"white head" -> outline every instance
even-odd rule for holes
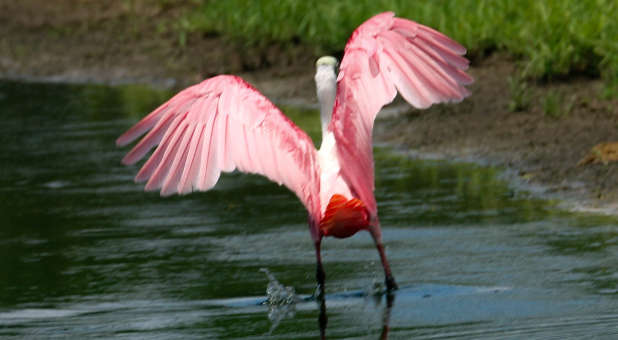
[[[337,77],[336,72],[336,68],[338,65],[337,59],[331,56],[322,56],[316,62],[316,72],[315,77],[317,96],[320,103],[320,108],[323,134],[327,132],[327,127],[330,122],[333,107],[335,102],[336,90],[336,81]]]
[[[336,58],[331,56],[321,56],[316,62],[316,68],[318,69],[322,66],[328,66],[333,68],[333,70],[338,66],[338,62]]]

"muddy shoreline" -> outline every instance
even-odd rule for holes
[[[413,157],[437,157],[453,160],[471,161],[505,168],[515,182],[541,195],[562,200],[572,209],[618,214],[618,162],[576,165],[596,143],[618,141],[618,100],[601,99],[600,95],[603,84],[597,79],[577,77],[550,82],[523,80],[514,86],[518,64],[508,56],[496,54],[472,62],[470,73],[476,81],[470,88],[473,95],[457,105],[440,105],[421,111],[408,108],[397,114],[383,115],[376,124],[375,141],[392,145]],[[75,0],[63,0],[52,6],[37,0],[24,1],[0,5],[0,64],[0,78],[37,81],[117,84],[128,83],[145,83],[160,88],[179,89],[213,75],[223,73],[238,73],[275,102],[291,105],[311,106],[316,104],[313,80],[313,63],[316,57],[308,48],[301,46],[271,46],[267,48],[246,47],[214,36],[189,35],[184,46],[179,46],[178,37],[172,32],[155,27],[157,22],[165,22],[187,8],[180,6],[161,11],[141,3],[144,8],[133,9],[93,2],[86,6]],[[513,104],[525,104],[523,110],[513,110]],[[518,89],[524,91],[525,101],[517,96]]]

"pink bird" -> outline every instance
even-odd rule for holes
[[[209,190],[217,183],[221,172],[239,171],[260,174],[294,192],[307,209],[309,230],[316,249],[318,285],[323,289],[325,277],[319,248],[323,237],[347,238],[362,230],[369,231],[379,252],[388,291],[397,288],[385,253],[374,192],[374,166],[372,150],[372,131],[375,118],[383,106],[393,101],[398,91],[408,103],[417,108],[426,108],[435,103],[463,100],[469,93],[465,86],[473,81],[465,72],[470,62],[464,56],[465,48],[436,30],[409,20],[395,17],[391,11],[373,16],[354,31],[346,46],[338,76],[336,59],[328,56],[317,59],[315,79],[321,115],[322,141],[320,149],[316,150],[311,139],[256,89],[238,76],[222,75],[207,79],[182,91],[148,115],[116,140],[117,145],[123,146],[148,132],[123,159],[123,164],[132,164],[144,157],[149,150],[158,146],[135,177],[136,182],[146,181],[145,190],[160,190],[162,196]]]

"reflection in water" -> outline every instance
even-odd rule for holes
[[[322,297],[318,299],[317,300],[317,304],[318,302],[320,312],[319,313],[318,320],[318,324],[320,332],[320,338],[322,339],[326,339],[326,330],[328,322],[328,317],[326,311],[326,306],[325,299],[323,295],[319,295]]]
[[[396,291],[387,291],[372,296],[376,302],[376,311],[378,311],[384,296],[385,305],[382,311],[381,324],[382,329],[378,338],[382,340],[388,339],[389,327],[391,312],[395,301]],[[319,325],[321,339],[326,339],[326,331],[328,323],[328,319],[326,305],[326,300],[323,295],[315,300],[319,307],[318,325]]]
[[[384,311],[382,322],[382,332],[380,338],[381,339],[383,340],[388,338],[389,327],[390,321],[391,311],[393,307],[395,298],[395,294],[391,292],[387,292],[386,297],[386,305]]]
[[[268,281],[265,300],[261,303],[268,306],[268,318],[271,322],[271,326],[267,334],[270,335],[277,329],[282,320],[295,317],[296,311],[296,304],[315,301],[319,309],[318,324],[321,338],[326,339],[326,333],[328,322],[328,318],[326,305],[327,297],[321,285],[318,285],[313,295],[309,296],[300,296],[296,294],[294,287],[282,285],[269,270],[261,267],[260,271],[266,274]],[[395,299],[396,291],[385,290],[379,285],[370,287],[364,291],[360,291],[336,294],[330,296],[333,300],[362,299],[364,304],[369,300],[373,300],[373,304],[376,312],[379,312],[383,299],[385,302],[385,306],[382,310],[381,325],[382,328],[379,339],[388,339],[390,316]]]
[[[345,240],[326,240],[323,245],[324,266],[329,275],[324,304],[305,299],[315,291],[315,259],[305,222],[306,214],[293,194],[257,176],[226,175],[212,192],[160,199],[157,193],[143,194],[143,186],[130,183],[136,170],[119,164],[124,152],[114,147],[114,138],[170,94],[139,87],[118,87],[0,83],[0,281],[0,338],[166,338],[192,338],[253,339],[269,332],[281,339],[314,339],[322,334],[331,338],[377,337],[406,338],[517,338],[524,334],[534,337],[581,337],[616,338],[618,326],[618,241],[615,218],[565,213],[502,182],[496,169],[442,161],[426,161],[400,157],[386,148],[376,148],[376,191],[389,259],[402,289],[395,292],[397,301],[373,303],[361,289],[383,279],[371,238],[364,232]],[[294,295],[302,297],[276,317],[264,303],[265,279],[259,268],[269,268],[282,283],[295,287]],[[318,114],[290,110],[292,118],[306,130],[319,132]]]

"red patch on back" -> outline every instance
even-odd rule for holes
[[[320,230],[324,236],[333,236],[339,238],[345,238],[351,236],[358,231],[369,228],[368,214],[367,210],[363,202],[357,198],[347,199],[342,195],[336,194],[331,197],[323,217],[320,222]]]

